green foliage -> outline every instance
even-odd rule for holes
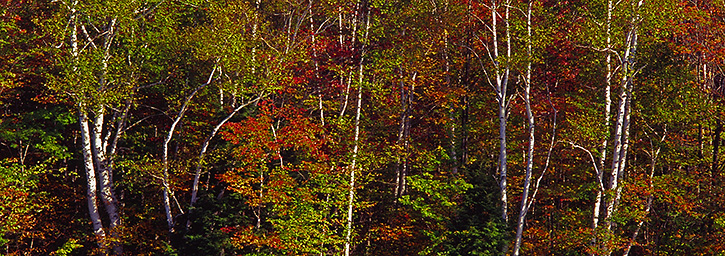
[[[461,178],[452,178],[444,180],[438,180],[429,173],[409,177],[409,184],[411,188],[411,194],[401,197],[401,203],[412,208],[417,213],[421,215],[418,220],[433,228],[423,232],[432,242],[428,247],[418,253],[422,255],[499,255],[504,244],[508,243],[509,231],[505,224],[498,219],[500,209],[497,204],[498,196],[495,184],[484,172],[478,170],[467,172],[468,181]]]
[[[224,190],[218,195],[214,195],[206,191],[202,191],[202,196],[192,210],[192,214],[188,216],[193,224],[189,229],[176,235],[172,243],[174,251],[180,255],[218,255],[221,253],[235,253],[236,249],[232,244],[230,238],[234,235],[230,231],[236,226],[250,224],[250,217],[238,214],[248,210],[247,206],[243,204],[244,200],[239,194],[232,193],[227,195]],[[181,219],[179,224],[184,225],[185,219]]]
[[[201,0],[165,1],[92,0],[88,1],[10,0],[0,4],[0,190],[0,244],[10,253],[66,255],[91,253],[96,248],[87,224],[79,140],[77,114],[105,115],[104,134],[124,125],[113,160],[115,187],[124,214],[121,238],[127,254],[208,255],[339,255],[345,244],[348,187],[354,146],[358,144],[352,242],[353,255],[500,255],[512,239],[511,223],[502,222],[496,168],[486,165],[496,161],[497,135],[496,103],[489,83],[495,60],[512,68],[508,91],[513,96],[508,119],[509,217],[518,215],[526,145],[524,108],[520,97],[529,39],[533,44],[532,106],[536,122],[535,174],[549,161],[524,229],[523,255],[568,255],[620,253],[642,222],[631,255],[717,254],[725,250],[722,159],[715,162],[718,126],[723,115],[722,62],[723,2],[645,1],[640,9],[637,1],[614,1],[610,49],[606,49],[607,0],[534,1],[533,38],[528,38],[525,15],[526,1],[511,1],[508,24],[501,4],[497,27],[499,59],[493,60],[491,1],[258,1]],[[548,159],[554,107],[558,110],[556,140],[578,143],[598,158],[602,141],[612,141],[612,127],[605,127],[604,102],[607,52],[621,54],[633,25],[639,29],[635,68],[623,71],[617,54],[612,53],[612,100],[616,106],[623,72],[639,71],[633,82],[632,119],[621,197],[614,214],[606,219],[616,225],[591,230],[592,204],[598,188],[589,156],[557,143]],[[171,139],[169,187],[174,191],[175,234],[168,234],[160,192],[162,172],[159,149],[172,120],[191,92],[208,81],[212,82],[196,93]],[[237,114],[210,143],[208,154],[199,160],[199,148],[213,127],[235,107],[258,95],[264,96]],[[188,213],[191,177],[198,161],[202,165],[201,198]],[[357,89],[362,86],[360,137],[354,139]],[[510,26],[513,46],[510,60],[505,55],[505,24]],[[404,171],[408,188],[401,197],[392,193]],[[609,179],[611,155],[606,155],[604,171]],[[71,32],[76,34],[77,51],[71,47]],[[648,197],[653,196],[652,210],[645,210]],[[589,246],[593,234],[600,245]]]
[[[70,239],[62,245],[62,247],[55,251],[50,254],[51,255],[55,256],[55,255],[59,256],[63,256],[72,255],[71,253],[75,250],[73,249],[81,248],[84,246],[80,244],[79,244],[77,240],[75,239]]]
[[[47,165],[41,164],[30,166],[23,165],[16,162],[17,159],[6,159],[0,162],[0,195],[0,213],[3,217],[0,221],[0,245],[4,245],[9,242],[11,237],[22,237],[27,235],[24,233],[31,229],[37,222],[36,215],[48,207],[42,203],[44,199],[44,193],[36,191],[39,179],[38,175],[44,172]]]

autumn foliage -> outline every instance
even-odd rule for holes
[[[725,249],[723,126],[725,87],[725,8],[722,1],[622,0],[523,1],[519,0],[469,1],[258,1],[156,1],[6,0],[0,2],[0,255],[621,255],[720,255]]]

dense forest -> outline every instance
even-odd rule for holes
[[[719,0],[151,0],[2,0],[0,11],[0,254],[16,255],[725,255],[725,159],[720,157],[725,137],[725,1]]]

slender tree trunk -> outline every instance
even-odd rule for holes
[[[119,238],[118,230],[121,226],[121,220],[117,205],[117,200],[113,188],[113,175],[110,163],[111,151],[107,152],[111,134],[110,130],[105,137],[103,133],[103,128],[105,121],[105,106],[101,105],[95,109],[93,128],[91,132],[94,141],[93,150],[97,172],[100,174],[101,198],[110,220],[110,233],[113,240],[113,250],[115,255],[121,255],[123,252]],[[108,62],[111,57],[110,50],[116,34],[115,30],[117,18],[115,17],[110,19],[104,31],[103,42],[104,56],[101,61],[102,65],[102,72],[97,91],[103,91],[107,89],[107,78]]]
[[[697,124],[698,128],[698,158],[701,159],[703,158],[703,150],[704,146],[703,137],[703,127],[701,123],[699,123]]]
[[[508,110],[508,101],[507,88],[509,68],[506,62],[504,67],[499,61],[498,22],[499,15],[498,8],[498,2],[492,0],[491,10],[492,24],[491,29],[493,40],[493,53],[491,61],[494,63],[495,83],[494,88],[495,88],[498,105],[499,135],[500,144],[498,162],[500,195],[501,215],[504,222],[508,222],[508,214],[507,207],[508,203],[507,190],[507,153],[506,130]],[[506,4],[506,17],[504,21],[507,28],[506,32],[507,50],[508,56],[510,56],[510,35],[508,29],[508,4]],[[507,3],[511,2],[507,0]]]
[[[194,178],[192,186],[192,191],[189,208],[187,213],[191,213],[193,206],[197,202],[198,198],[198,186],[200,178],[203,162],[209,145],[211,141],[215,136],[222,126],[225,124],[239,111],[252,103],[257,102],[261,99],[262,95],[246,103],[236,107],[236,108],[214,127],[212,131],[202,144],[202,147],[199,154],[199,159],[197,164],[195,170]],[[186,229],[190,229],[191,219],[187,218]]]
[[[397,162],[396,174],[395,195],[396,200],[405,193],[407,184],[406,179],[409,168],[410,144],[411,109],[415,87],[415,81],[417,76],[417,72],[414,73],[409,86],[405,86],[404,77],[401,69],[401,81],[400,85],[401,93],[401,104],[400,125],[398,137],[396,144],[402,151],[402,157],[399,155]]]
[[[412,107],[414,95],[417,72],[414,72],[410,86],[410,90],[407,95],[407,108],[405,112],[405,118],[403,140],[403,148],[404,152],[403,165],[401,171],[400,188],[398,196],[401,196],[406,193],[407,189],[407,175],[410,168],[410,159],[411,155],[410,144],[411,144],[410,139],[411,122],[412,112]]]
[[[407,87],[404,80],[405,78],[403,74],[402,67],[400,67],[400,99],[401,105],[399,127],[398,137],[396,143],[398,150],[401,150],[405,134],[406,122],[408,116],[407,97],[406,91]],[[396,175],[394,195],[394,202],[397,202],[397,200],[401,194],[401,179],[405,179],[402,176],[403,163],[402,162],[403,160],[399,153],[397,161],[396,168]],[[410,90],[407,91],[410,93]]]
[[[528,4],[527,15],[527,55],[528,58],[527,63],[526,77],[524,83],[525,87],[524,92],[524,98],[528,125],[528,146],[526,154],[526,165],[523,192],[521,201],[521,205],[517,223],[514,250],[513,255],[518,256],[519,254],[522,241],[523,230],[528,209],[529,192],[532,174],[533,164],[535,137],[535,122],[531,107],[530,91],[531,89],[532,62],[532,34],[531,30],[532,26],[531,20],[532,16],[532,8],[533,0],[530,0]]]
[[[622,141],[623,143],[622,151],[620,152],[621,156],[621,163],[619,167],[618,174],[621,180],[624,176],[624,170],[625,170],[629,144],[629,134],[631,122],[631,111],[632,89],[632,84],[631,79],[627,87],[627,95],[628,93],[625,109],[624,129]],[[618,187],[615,197],[615,211],[621,197],[621,193],[622,187]]]
[[[84,168],[86,172],[86,181],[87,185],[86,196],[88,210],[96,241],[100,248],[106,253],[107,243],[105,231],[103,225],[99,211],[98,204],[97,192],[98,181],[96,177],[96,170],[94,162],[94,156],[93,139],[91,135],[91,129],[89,125],[89,119],[87,115],[88,107],[81,99],[78,103],[79,118]],[[78,30],[78,16],[76,8],[78,1],[73,1],[70,12],[71,14],[70,21],[71,33],[70,37],[71,55],[76,59],[79,53],[77,32]],[[74,71],[78,70],[74,63]]]
[[[352,52],[355,52],[355,49],[357,41],[357,31],[359,24],[357,21],[360,10],[362,8],[362,4],[359,0],[356,6],[355,11],[353,17],[356,21],[352,27],[353,31],[352,32],[352,39],[351,43],[352,47]],[[352,78],[354,74],[352,70],[349,74],[348,81],[346,85],[346,90],[344,96],[345,96],[343,105],[339,116],[342,118],[345,113],[348,105],[351,85]],[[342,31],[342,15],[340,12],[340,31]],[[341,48],[343,47],[342,42],[343,42],[342,37],[342,33],[340,33]]]
[[[348,199],[347,220],[345,240],[345,245],[344,256],[350,256],[351,246],[353,214],[353,210],[355,190],[355,178],[359,149],[360,118],[362,105],[363,68],[364,66],[365,49],[364,44],[361,50],[361,56],[358,73],[358,91],[357,106],[354,125],[355,123],[354,141],[353,156],[350,168],[350,177]],[[367,8],[367,12],[365,16],[366,20],[366,29],[363,43],[367,43],[370,25],[370,11],[369,7],[365,6]],[[364,5],[357,6],[362,9]]]
[[[712,173],[716,173],[718,169],[719,165],[719,147],[721,143],[721,135],[723,127],[721,120],[719,118],[715,118],[716,123],[716,127],[713,134],[713,143],[712,164],[711,171]]]
[[[254,14],[253,20],[252,35],[253,41],[257,42],[258,38],[258,23],[259,23],[258,19],[260,8],[261,0],[256,0]],[[256,74],[256,53],[257,49],[255,43],[255,45],[251,50],[252,63],[251,72],[253,75]]]
[[[650,146],[652,147],[652,151],[650,154],[649,152],[650,160],[649,187],[651,191],[650,193],[653,193],[654,186],[653,185],[653,179],[659,153],[660,153],[661,147],[658,146],[655,151],[651,138],[650,139]],[[637,227],[634,232],[624,252],[623,256],[628,256],[630,252],[632,247],[636,241],[638,235],[645,220],[643,219],[638,222]],[[650,213],[653,201],[654,194],[649,194],[645,207],[645,217]],[[661,144],[664,140],[667,132],[666,127],[664,133],[659,142]]]
[[[620,94],[620,100],[618,104],[617,119],[615,124],[614,143],[614,147],[612,153],[612,158],[611,173],[607,190],[617,191],[620,179],[619,172],[619,167],[623,159],[620,160],[623,143],[624,122],[625,116],[627,96],[626,89],[623,85],[622,91]],[[611,230],[611,223],[610,219],[614,210],[614,197],[607,199],[606,210],[607,225],[606,223],[607,230]],[[623,65],[623,70],[628,70],[627,64]],[[622,79],[627,79],[626,77]]]
[[[611,115],[611,107],[612,103],[611,98],[611,83],[613,74],[612,67],[612,58],[611,49],[612,45],[611,40],[611,32],[613,5],[613,0],[607,0],[607,7],[606,30],[606,71],[604,101],[605,101],[604,124],[605,129],[607,129],[607,134],[609,134]],[[596,193],[592,217],[592,230],[593,234],[596,234],[596,230],[599,224],[601,210],[604,190],[598,189]],[[608,135],[603,140],[600,147],[599,166],[597,175],[598,177],[598,182],[603,181],[608,143]],[[591,245],[596,244],[596,236],[592,236]],[[599,188],[603,187],[601,183]],[[593,253],[589,255],[595,255]]]
[[[612,164],[611,175],[608,189],[615,194],[606,200],[606,227],[608,232],[611,232],[613,224],[612,218],[620,198],[622,189],[619,185],[619,183],[623,176],[626,165],[631,114],[631,102],[633,87],[633,80],[637,72],[635,68],[636,58],[636,52],[638,44],[638,24],[640,16],[636,13],[642,5],[644,0],[640,0],[634,7],[632,17],[629,24],[629,31],[627,32],[621,70],[622,74],[620,99],[618,105],[617,116],[617,120],[615,124],[614,143],[614,147],[612,153]],[[605,245],[603,246],[605,255],[611,255],[612,249]]]
[[[316,33],[314,19],[313,7],[312,5],[314,1],[310,0],[308,5],[309,17],[311,36],[311,45],[313,56],[313,61],[315,69],[315,76],[317,84],[318,96],[318,107],[320,111],[320,120],[323,127],[325,126],[325,118],[323,102],[323,87],[321,81],[320,82],[318,57],[316,43]]]
[[[162,153],[163,175],[162,179],[163,193],[163,197],[165,212],[169,234],[173,234],[175,231],[175,227],[172,213],[171,198],[174,196],[169,183],[169,174],[168,147],[177,126],[183,117],[187,109],[189,103],[200,90],[212,82],[213,76],[216,70],[215,66],[206,83],[199,86],[186,98],[172,123],[162,146]]]

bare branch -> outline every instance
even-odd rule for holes
[[[591,160],[593,166],[597,174],[596,176],[598,181],[600,191],[604,191],[605,189],[603,185],[603,181],[599,178],[599,175],[600,171],[596,163],[596,161],[591,152],[587,149],[575,143],[570,141],[565,141],[573,147],[585,151],[589,156]]]

